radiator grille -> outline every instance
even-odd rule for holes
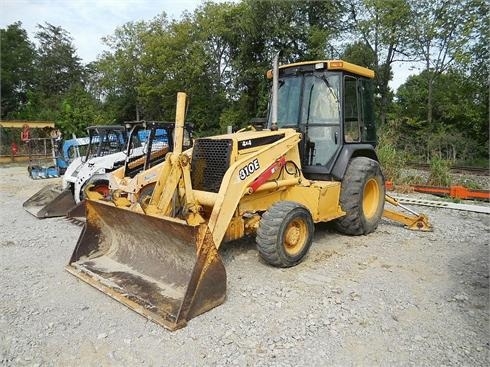
[[[192,169],[191,175],[192,185],[194,189],[205,191],[213,192],[217,193],[220,188],[222,180],[230,164],[230,159],[232,148],[232,140],[228,139],[197,139],[194,145],[193,150],[191,169]]]

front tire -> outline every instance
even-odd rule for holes
[[[378,162],[374,160],[364,157],[358,157],[351,160],[348,166],[343,180],[341,185],[340,202],[341,207],[346,213],[346,215],[336,220],[335,224],[338,231],[344,234],[353,235],[361,235],[373,232],[377,227],[382,215],[384,208],[385,189],[383,176]]]
[[[140,190],[137,202],[141,205],[143,205],[148,204],[150,200],[156,185],[155,183],[152,183],[147,185]]]
[[[80,201],[84,200],[87,196],[86,191],[96,192],[100,195],[101,199],[108,197],[110,193],[109,184],[109,180],[105,178],[100,178],[96,176],[91,177],[82,187],[80,191]]]
[[[260,222],[256,238],[257,248],[262,259],[271,265],[279,267],[290,267],[299,263],[304,257],[310,248],[313,238],[314,226],[311,214],[307,208],[295,202],[287,201],[281,201],[272,205],[263,215]]]

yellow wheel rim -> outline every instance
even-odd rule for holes
[[[284,239],[284,248],[288,255],[293,256],[297,255],[301,251],[305,244],[307,239],[308,234],[308,230],[307,226],[305,222],[299,219],[293,219],[288,225],[285,232]]]
[[[379,205],[380,197],[380,192],[378,182],[374,178],[370,178],[366,183],[364,187],[363,198],[363,213],[367,219],[371,219],[376,213]]]

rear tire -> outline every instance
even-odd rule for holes
[[[271,265],[279,267],[290,267],[299,263],[307,253],[313,240],[314,226],[311,215],[307,208],[295,202],[287,201],[281,201],[272,205],[263,215],[260,222],[256,238],[257,248],[262,259]]]
[[[383,212],[385,193],[384,179],[378,162],[374,160],[364,157],[358,157],[351,160],[348,166],[343,180],[341,185],[340,202],[341,207],[347,214],[334,222],[336,227],[339,232],[350,235],[361,235],[373,232],[377,227]]]

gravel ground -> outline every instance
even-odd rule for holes
[[[489,215],[426,207],[414,208],[429,215],[435,229],[429,233],[408,231],[391,222],[383,221],[376,232],[367,236],[350,237],[337,234],[326,225],[317,225],[313,246],[304,261],[293,269],[276,269],[263,264],[259,259],[252,238],[224,245],[219,249],[228,274],[228,292],[225,304],[190,321],[186,328],[171,332],[149,321],[62,270],[75,246],[81,228],[61,218],[38,220],[23,210],[22,203],[43,186],[56,180],[31,181],[24,167],[1,167],[0,175],[0,364],[7,366],[223,366],[227,365],[250,366],[489,366]]]

